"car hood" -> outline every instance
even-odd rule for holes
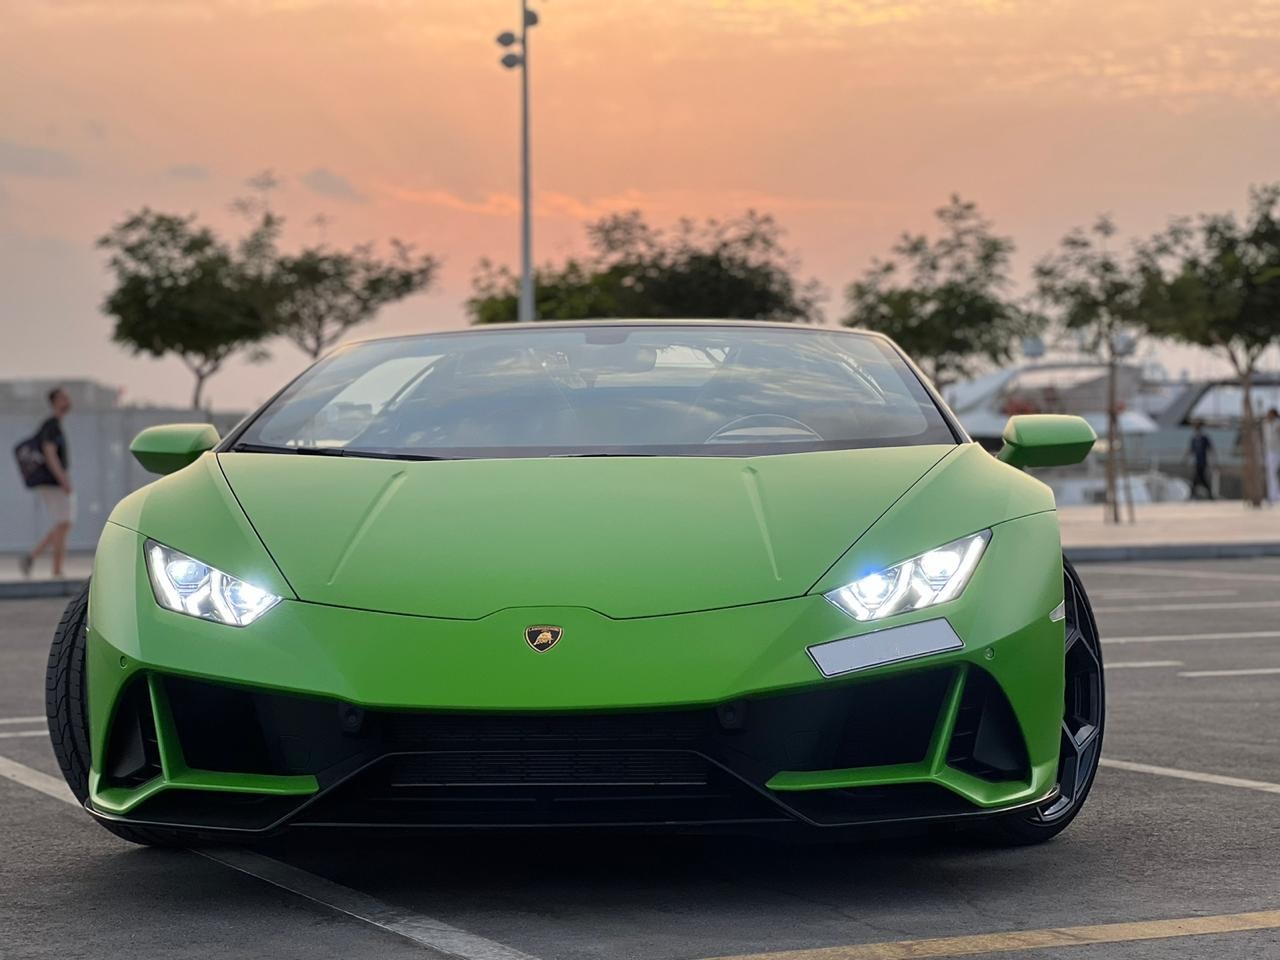
[[[236,497],[299,599],[318,603],[441,618],[476,619],[508,607],[582,606],[615,618],[645,617],[777,600],[804,594],[864,531],[953,447],[947,444],[744,458],[562,458],[417,462],[249,453],[219,453],[218,460]]]

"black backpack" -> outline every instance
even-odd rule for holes
[[[39,438],[40,434],[38,433],[21,441],[13,448],[14,456],[25,486],[31,488],[53,483],[54,479],[47,466]]]

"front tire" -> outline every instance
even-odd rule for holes
[[[81,805],[86,802],[89,792],[90,751],[87,712],[85,657],[89,588],[87,582],[82,591],[68,604],[55,631],[46,671],[46,708],[52,748],[68,786]],[[184,846],[181,836],[173,832],[132,826],[99,820],[100,825],[117,836],[136,844],[154,846]]]
[[[1065,621],[1064,669],[1065,673],[1064,717],[1062,725],[1057,797],[1036,808],[998,819],[992,825],[992,838],[1009,844],[1024,845],[1046,842],[1061,833],[1079,814],[1091,790],[1100,761],[1105,715],[1105,689],[1100,639],[1093,612],[1081,579],[1070,562],[1063,557]]]

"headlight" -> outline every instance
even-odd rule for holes
[[[148,539],[144,548],[147,568],[157,604],[166,609],[199,618],[236,626],[245,626],[253,622],[279,602],[281,598],[249,583],[229,575],[167,546]]]
[[[876,620],[946,602],[959,596],[970,579],[991,536],[990,529],[957,540],[888,568],[870,574],[852,583],[826,594],[825,598],[859,621]]]

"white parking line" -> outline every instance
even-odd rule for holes
[[[383,903],[375,898],[271,858],[242,849],[227,848],[192,851],[211,860],[353,918],[396,934],[427,947],[464,960],[536,960],[529,955],[432,918]]]
[[[191,853],[258,879],[369,925],[391,932],[420,945],[462,960],[538,960],[528,954],[429,917],[386,904],[375,898],[273,859],[247,850],[231,849],[191,849]],[[75,807],[80,805],[64,781],[0,755],[0,776]]]
[[[1180,604],[1140,604],[1112,607],[1094,607],[1095,614],[1119,614],[1141,612],[1158,612],[1204,610],[1236,610],[1280,607],[1280,600],[1276,601],[1238,601]]]
[[[1254,790],[1269,793],[1280,794],[1280,784],[1178,769],[1106,758],[1099,760],[1101,766],[1132,772],[1143,773],[1223,786],[1227,786]]]
[[[1191,678],[1220,677],[1276,675],[1280,673],[1280,668],[1254,668],[1252,669],[1239,669],[1192,671],[1180,672],[1177,676]]]
[[[1224,580],[1236,582],[1248,581],[1271,582],[1280,582],[1280,574],[1270,574],[1216,571],[1205,571],[1203,565],[1186,568],[1140,567],[1126,565],[1100,566],[1090,565],[1086,567],[1082,564],[1087,573],[1095,573],[1117,575],[1133,574],[1137,575],[1167,577],[1171,576],[1190,577],[1202,580]]]
[[[31,716],[29,717],[18,717],[0,718],[0,725],[12,725],[34,723],[46,723],[48,719],[44,716]]]
[[[1120,669],[1158,668],[1163,667],[1176,667],[1184,665],[1183,661],[1171,660],[1155,660],[1151,661],[1125,661],[1104,663],[1104,668],[1108,670]]]
[[[51,776],[5,757],[0,756],[0,776],[76,807],[80,806],[63,780]]]
[[[1239,594],[1238,590],[1221,589],[1223,590],[1160,591],[1140,590],[1094,590],[1088,592],[1091,599],[1122,600],[1177,598],[1235,596]]]
[[[0,739],[32,738],[37,737],[49,737],[49,732],[46,728],[41,730],[25,731],[4,731],[0,732]]]
[[[1102,639],[1102,644],[1124,644],[1158,642],[1176,642],[1222,640],[1248,640],[1280,638],[1280,630],[1258,631],[1164,635],[1153,635],[1110,637]]]

